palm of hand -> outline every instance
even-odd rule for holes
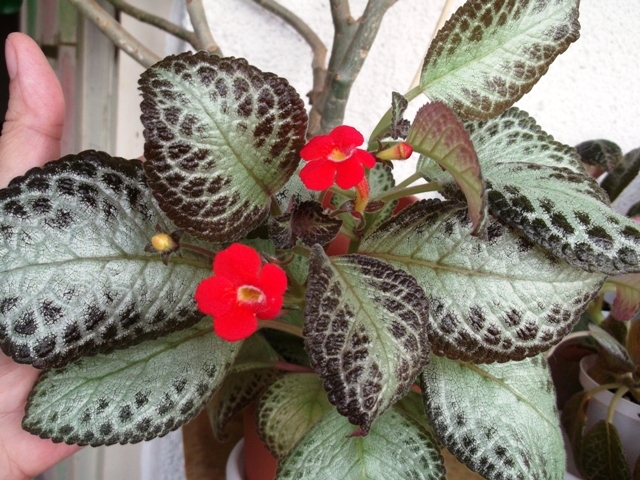
[[[6,186],[10,179],[59,156],[64,112],[64,101],[61,88],[45,57],[33,40],[23,34],[13,34],[8,37],[6,44],[7,67],[11,78],[9,111],[7,113],[0,138],[0,188]],[[30,478],[42,472],[78,450],[78,446],[54,443],[50,440],[43,440],[22,430],[21,424],[28,395],[39,375],[39,371],[30,366],[17,364],[0,352],[0,480],[20,480]]]

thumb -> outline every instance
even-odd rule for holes
[[[64,118],[64,98],[59,81],[39,47],[30,37],[20,33],[13,33],[7,37],[5,44],[5,52],[7,67],[10,79],[9,91],[10,95],[8,109],[0,138],[0,187],[4,187],[12,178],[25,172],[32,167],[39,166],[60,156],[60,143]]]

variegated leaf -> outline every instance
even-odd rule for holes
[[[257,423],[259,435],[273,455],[277,458],[284,458],[299,439],[303,437],[316,421],[332,408],[322,387],[322,382],[317,375],[309,373],[298,373],[284,376],[272,384],[263,394],[258,405],[258,414]]]
[[[325,214],[322,205],[315,201],[306,201],[299,203],[295,200],[290,206],[290,211],[277,217],[269,217],[269,235],[277,249],[290,249],[299,241],[304,245],[310,247],[317,243],[323,245],[328,243],[336,237],[342,225],[342,221]]]
[[[528,114],[513,107],[499,117],[483,122],[469,122],[466,126],[476,150],[487,186],[490,211],[499,217],[501,221],[519,229],[531,240],[572,265],[589,271],[609,274],[632,273],[640,272],[640,230],[637,224],[612,210],[606,194],[592,177],[587,175],[574,149],[556,141],[542,130]],[[427,167],[427,162],[422,161],[420,167],[425,177],[442,183],[446,194],[456,194],[456,189],[452,179]]]
[[[603,173],[608,172],[612,172],[617,166],[623,158],[621,148],[613,142],[602,139],[597,140],[592,140],[581,143],[575,147],[587,171],[592,177],[597,178]]]
[[[204,319],[201,323],[182,331],[123,350],[78,360],[62,369],[50,370],[42,374],[28,398],[23,428],[33,434],[59,442],[92,446],[133,443],[165,435],[193,418],[202,408],[219,385],[238,350],[240,344],[223,341],[213,333],[210,319]]]
[[[368,436],[364,437],[351,437],[352,426],[333,409],[323,416],[296,445],[285,459],[280,462],[275,480],[324,480],[329,479],[352,480],[382,479],[389,480],[445,480],[445,471],[442,458],[434,438],[419,424],[393,407],[383,415],[374,423]]]
[[[362,255],[350,255],[328,258],[320,246],[315,245],[310,256],[308,288],[306,298],[304,337],[311,364],[322,378],[331,403],[352,423],[359,426],[361,433],[366,434],[374,420],[407,392],[428,359],[429,345],[427,334],[428,306],[424,293],[411,276],[382,261]]]
[[[565,470],[565,452],[556,408],[554,388],[545,358],[541,355],[521,361],[479,366],[432,356],[431,361],[421,376],[421,383],[425,408],[439,439],[459,461],[489,480],[512,478],[532,478],[550,480],[563,480]]]
[[[145,170],[150,179],[150,184],[161,207],[178,226],[204,239],[227,242],[240,239],[263,222],[268,214],[272,195],[282,187],[296,170],[299,162],[298,152],[305,142],[307,119],[303,101],[286,80],[271,73],[265,73],[250,65],[244,59],[222,58],[207,52],[187,53],[168,57],[147,70],[140,79],[145,142]]]
[[[420,82],[421,89],[433,100],[440,100],[451,106],[461,118],[484,119],[499,115],[529,91],[538,80],[546,73],[551,63],[579,37],[578,6],[580,0],[521,0],[499,1],[469,0],[453,14],[433,40],[425,59]]]
[[[0,194],[0,342],[4,352],[20,363],[29,363],[38,368],[59,367],[76,358],[126,347],[192,325],[204,316],[197,309],[193,296],[197,284],[211,272],[210,258],[183,251],[182,257],[172,256],[168,266],[163,265],[161,255],[145,253],[145,246],[154,234],[157,223],[170,233],[175,227],[161,212],[146,183],[141,161],[113,158],[102,152],[86,151],[47,164],[13,180]]]
[[[424,105],[418,112],[406,141],[413,146],[415,151],[436,161],[439,165],[450,173],[464,194],[468,205],[468,214],[474,227],[473,235],[482,235],[486,229],[487,215],[487,201],[485,187],[477,156],[468,134],[451,109],[441,102],[435,102]]]
[[[404,119],[403,115],[408,106],[408,100],[401,94],[397,92],[392,92],[391,124],[391,138],[396,139],[400,138],[404,139],[408,134],[411,124],[408,120]]]
[[[569,333],[590,300],[597,294],[605,276],[574,269],[564,262],[551,258],[521,235],[493,220],[489,223],[486,241],[471,236],[472,228],[462,204],[432,200],[418,202],[408,207],[365,239],[359,249],[362,254],[387,262],[410,273],[425,291],[430,303],[429,337],[434,352],[451,358],[479,363],[522,359],[547,350]]]

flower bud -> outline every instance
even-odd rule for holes
[[[400,142],[393,146],[380,152],[375,155],[378,159],[385,160],[403,160],[408,158],[413,154],[413,149],[411,145],[405,142]]]

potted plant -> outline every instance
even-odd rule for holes
[[[137,442],[161,436],[187,422],[207,406],[215,435],[221,437],[229,420],[255,401],[258,432],[278,461],[277,478],[444,478],[443,448],[485,478],[563,478],[565,458],[553,388],[543,353],[566,336],[608,276],[640,272],[640,230],[633,221],[613,211],[602,188],[585,171],[575,150],[554,140],[526,113],[512,106],[545,74],[549,64],[578,38],[578,0],[489,2],[470,0],[439,31],[427,52],[419,85],[405,95],[390,94],[391,108],[365,142],[362,133],[342,123],[344,101],[384,12],[394,3],[370,1],[361,19],[351,20],[345,3],[334,2],[334,22],[346,40],[326,69],[319,68],[313,108],[308,115],[298,94],[283,78],[261,71],[242,59],[217,56],[214,42],[197,25],[200,52],[173,55],[151,66],[140,78],[146,161],[118,159],[103,152],[87,151],[61,158],[13,180],[0,194],[0,347],[16,361],[44,370],[28,401],[23,427],[33,434],[59,442],[93,446]],[[389,165],[414,153],[421,154],[414,176],[396,185]],[[419,201],[394,214],[396,199],[435,190],[445,198]],[[422,92],[431,99],[411,120],[403,118],[407,104]],[[345,254],[328,256],[326,249],[339,233],[350,239]],[[333,208],[321,206],[329,191]],[[197,1],[187,3],[196,20]],[[94,3],[74,1],[81,9]]]

